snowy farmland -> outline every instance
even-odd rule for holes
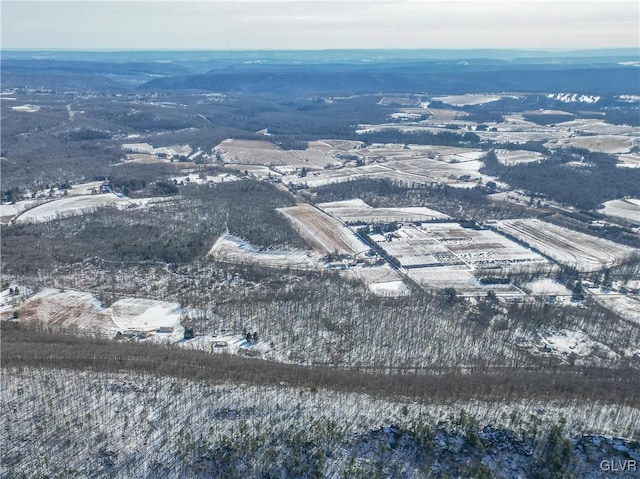
[[[597,136],[574,136],[548,142],[545,147],[553,149],[562,148],[576,148],[587,149],[591,151],[613,154],[624,153],[628,153],[634,145],[635,141],[633,137],[629,137],[609,135],[599,135]]]
[[[618,217],[635,224],[640,224],[640,199],[631,198],[612,200],[604,203],[604,208],[600,209],[599,212],[609,216]]]
[[[225,234],[218,239],[208,253],[208,256],[218,261],[235,264],[250,264],[259,265],[267,267],[301,269],[306,270],[318,268],[319,255],[311,252],[299,251],[283,251],[261,250],[251,245],[239,238],[229,234]]]
[[[526,150],[507,150],[499,149],[494,151],[499,162],[507,166],[511,166],[516,165],[530,163],[543,161],[547,158],[540,153]]]
[[[615,266],[631,256],[637,250],[623,245],[575,231],[536,219],[518,219],[498,221],[491,223],[500,231],[516,238],[555,260],[561,264],[573,267],[582,272],[594,272],[604,268]]]
[[[20,321],[38,323],[46,326],[77,330],[87,334],[108,337],[114,337],[116,333],[154,335],[158,338],[174,342],[183,339],[184,329],[180,322],[182,309],[178,303],[136,298],[126,298],[116,301],[109,307],[102,306],[100,301],[91,293],[74,290],[63,290],[48,288],[40,291],[15,308],[19,313]],[[160,330],[165,332],[156,333]]]
[[[219,154],[225,163],[233,163],[241,165],[268,165],[276,170],[284,171],[303,168],[316,169],[321,169],[327,166],[337,166],[342,164],[341,160],[336,159],[335,154],[342,152],[342,148],[335,148],[331,143],[324,141],[310,141],[307,150],[283,150],[278,146],[267,141],[226,139],[212,150],[214,154]]]
[[[147,143],[133,143],[129,144],[123,144],[122,149],[128,152],[133,153],[152,155],[169,157],[180,156],[187,157],[192,153],[192,148],[188,145],[176,145],[165,147],[154,147]]]
[[[137,298],[124,298],[112,304],[110,308],[111,318],[119,331],[124,333],[139,332],[144,334],[157,333],[155,337],[167,339],[173,342],[181,340],[184,336],[184,328],[180,323],[182,309],[178,303]]]
[[[118,326],[113,322],[109,309],[102,307],[100,301],[93,295],[86,292],[71,290],[61,290],[48,288],[40,291],[28,299],[17,308],[20,315],[20,321],[36,323],[49,327],[57,327],[67,329],[75,329],[82,332],[99,336],[112,337],[118,332]]]
[[[411,292],[400,274],[388,264],[380,266],[359,266],[346,269],[340,272],[340,275],[350,280],[357,280],[363,282],[371,292],[380,297],[391,297],[408,296]]]
[[[208,175],[193,173],[187,173],[187,174],[170,178],[168,179],[179,185],[190,184],[195,184],[199,185],[206,184],[212,184],[236,181],[241,180],[237,176],[227,173],[215,175]]]
[[[466,94],[462,95],[455,95],[447,96],[433,97],[432,100],[436,101],[440,101],[447,104],[455,106],[459,106],[477,105],[489,103],[497,101],[505,97],[504,95],[482,94]]]
[[[544,265],[548,262],[541,256],[490,230],[478,230],[464,227],[456,223],[424,223],[420,227],[404,226],[388,236],[378,235],[372,236],[388,253],[396,257],[405,268],[429,267],[447,265],[463,265],[475,271],[487,270],[516,269],[520,266],[526,268],[533,265]]]
[[[440,156],[441,160],[433,159],[426,155],[420,156],[413,153],[406,153],[400,144],[395,146],[400,150],[401,155],[394,155],[387,149],[378,153],[374,161],[367,156],[367,161],[377,162],[358,167],[348,167],[340,169],[325,170],[310,172],[307,176],[291,175],[282,178],[283,183],[313,188],[331,184],[367,178],[372,179],[385,179],[399,184],[414,185],[444,184],[455,187],[464,188],[472,188],[480,183],[492,181],[498,182],[495,178],[478,172],[483,166],[482,161],[471,159],[478,156],[478,152],[469,152],[469,156],[463,156],[459,153]],[[438,156],[433,151],[429,156]],[[389,159],[396,156],[400,159]]]
[[[640,326],[640,298],[614,293],[603,293],[597,290],[589,289],[589,292],[593,294],[594,299],[603,306],[613,311],[621,317]]]
[[[423,207],[381,208],[375,208],[370,206],[360,199],[355,199],[318,204],[317,206],[328,214],[337,218],[346,223],[388,223],[397,221],[400,222],[425,222],[440,219],[448,219],[448,216],[440,212]]]
[[[307,203],[291,207],[278,209],[292,224],[302,237],[317,251],[322,254],[339,254],[352,256],[369,249],[367,245],[360,241],[353,232],[339,221]]]
[[[548,261],[538,254],[519,245],[492,231],[465,228],[456,223],[424,223],[419,226],[403,226],[393,233],[371,235],[372,239],[390,255],[396,258],[410,277],[420,284],[434,288],[453,287],[468,295],[491,289],[502,295],[511,296],[524,296],[523,292],[515,289],[510,285],[491,285],[485,288],[476,277],[487,276],[500,276],[506,273],[550,268]]]
[[[113,193],[102,194],[71,196],[43,203],[25,211],[17,216],[12,220],[16,223],[39,223],[52,221],[58,219],[87,214],[95,212],[100,208],[111,207],[119,209],[123,209],[140,206],[147,206],[151,204],[159,202],[171,201],[174,199],[165,197],[153,198],[148,198],[130,199],[119,196]]]

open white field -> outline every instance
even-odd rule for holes
[[[77,329],[83,332],[102,336],[113,337],[120,328],[113,322],[109,308],[103,308],[97,298],[89,293],[71,290],[64,291],[49,288],[41,291],[26,300],[18,309],[21,321],[37,323],[50,327]]]
[[[606,308],[611,310],[623,318],[640,325],[640,299],[620,294],[612,293],[601,294],[598,292],[592,294],[596,301]]]
[[[303,178],[296,175],[283,176],[282,181],[287,184],[306,186],[312,188],[337,183],[367,178],[375,179],[382,178],[399,183],[409,185],[417,185],[438,183],[461,188],[471,188],[482,182],[494,181],[498,183],[496,178],[478,172],[483,165],[482,161],[470,159],[482,153],[476,151],[440,156],[446,161],[440,161],[429,157],[438,155],[437,149],[424,156],[411,150],[386,149],[375,153],[375,159],[378,163],[367,164],[361,167],[352,167],[330,170],[313,171]],[[365,158],[370,161],[373,155],[365,154]],[[455,155],[458,159],[452,159]]]
[[[540,279],[527,283],[524,287],[524,289],[533,295],[547,296],[549,295],[570,297],[573,293],[565,286],[549,278],[543,278],[545,279]]]
[[[620,263],[634,253],[635,249],[606,240],[575,231],[536,219],[517,219],[497,221],[493,223],[497,229],[525,243],[562,264],[573,267],[582,272],[590,272],[597,271],[604,267],[610,267]]]
[[[6,224],[13,218],[17,215],[33,207],[40,202],[37,200],[24,200],[9,204],[0,204],[0,223]]]
[[[627,154],[622,154],[618,155],[618,162],[617,167],[635,168],[640,168],[640,154],[634,153]]]
[[[415,107],[418,103],[417,100],[408,96],[396,95],[391,95],[382,97],[378,104],[385,106]]]
[[[293,207],[277,209],[291,222],[293,226],[308,243],[312,245],[314,249],[322,254],[336,253],[340,254],[355,255],[370,248],[359,240],[353,232],[339,221],[318,209],[306,204],[301,204]]]
[[[640,224],[640,199],[630,198],[613,200],[604,203],[604,207],[598,211],[606,215],[622,218],[634,224]]]
[[[152,155],[160,155],[168,157],[179,156],[188,157],[192,152],[192,148],[188,145],[176,145],[164,147],[158,147],[156,148],[147,143],[131,143],[127,144],[123,144],[122,149],[128,152],[133,153]]]
[[[442,289],[452,287],[460,294],[464,296],[473,296],[487,292],[485,291],[480,283],[467,268],[459,266],[436,266],[432,267],[414,268],[407,270],[408,276],[419,284],[432,289]]]
[[[548,262],[544,257],[490,230],[476,230],[462,227],[457,223],[424,223],[420,227],[410,226],[403,226],[391,235],[373,235],[372,239],[379,243],[389,254],[397,258],[405,269],[440,266],[463,266],[479,274],[482,270],[526,270],[532,267],[546,266]]]
[[[30,112],[32,113],[40,111],[41,106],[37,105],[25,104],[24,105],[12,106],[10,108],[15,111],[24,112]]]
[[[526,163],[540,162],[547,159],[544,155],[538,152],[535,152],[523,150],[505,150],[499,149],[495,151],[496,155],[499,162],[507,166],[511,166]]]
[[[146,164],[165,163],[170,163],[171,160],[167,158],[161,158],[153,154],[141,153],[128,153],[125,160],[117,164],[132,163]],[[184,166],[184,163],[180,164]]]
[[[306,186],[310,188],[314,188],[332,184],[345,182],[367,178],[386,178],[392,175],[394,172],[378,164],[373,164],[360,167],[349,167],[345,168],[315,171],[311,171],[304,178],[296,174],[283,176],[281,181],[285,184],[292,184],[298,186]]]
[[[104,183],[101,181],[95,181],[91,182],[72,185],[70,189],[67,192],[67,196],[72,196],[89,195],[94,194],[99,191],[101,186]]]
[[[459,259],[477,269],[502,267],[510,269],[518,269],[518,265],[543,265],[548,263],[544,257],[490,230],[477,230],[463,227],[456,223],[435,223],[431,224],[423,224],[421,228],[440,244],[448,249]]]
[[[640,135],[640,127],[638,127],[627,125],[620,125],[612,124],[600,119],[587,119],[577,118],[570,121],[562,123],[559,127],[570,132],[575,134],[576,132],[582,135],[608,135],[633,137],[638,138]]]
[[[196,184],[200,185],[205,184],[211,184],[238,181],[241,179],[229,173],[225,173],[216,175],[203,175],[195,173],[187,173],[189,174],[169,178],[170,181],[173,181],[180,185],[189,184]]]
[[[484,104],[494,102],[506,97],[505,95],[483,94],[465,94],[461,95],[456,95],[433,97],[432,100],[436,101],[440,101],[447,104],[455,106],[463,106]]]
[[[370,237],[390,255],[396,258],[404,268],[411,268],[426,267],[444,265],[461,265],[467,267],[466,263],[456,256],[447,248],[426,232],[419,228],[412,226],[404,226],[390,235],[375,234]]]
[[[407,160],[395,160],[384,163],[384,166],[404,177],[407,183],[413,182],[418,183],[440,183],[455,187],[468,188],[472,188],[481,182],[486,183],[490,181],[498,182],[496,178],[480,173],[479,170],[484,166],[481,160],[472,160],[459,163],[449,163],[428,158],[418,158]]]
[[[331,143],[323,141],[310,141],[307,150],[284,150],[274,144],[267,141],[226,139],[214,148],[213,153],[220,155],[225,163],[232,163],[252,165],[262,165],[276,167],[287,167],[297,169],[305,168],[312,169],[321,169],[327,166],[337,166],[343,163],[333,155],[345,152],[340,147],[336,148]]]
[[[387,144],[375,143],[368,146],[357,149],[357,154],[369,161],[375,161],[382,162],[390,160],[404,160],[425,158],[434,159],[448,163],[459,163],[479,159],[487,153],[479,149],[460,147],[440,146],[390,143]]]
[[[632,137],[609,135],[595,135],[593,136],[576,136],[549,141],[544,145],[548,148],[554,149],[561,148],[578,148],[587,149],[591,151],[613,154],[622,153],[628,153],[633,146],[635,142]]]
[[[341,276],[351,280],[358,280],[366,284],[370,291],[378,296],[385,297],[391,297],[408,296],[411,292],[403,280],[401,275],[387,263],[381,266],[358,266],[346,269],[340,272]]]
[[[112,320],[120,332],[129,332],[158,333],[160,337],[176,341],[184,338],[184,329],[180,322],[182,309],[178,303],[137,298],[124,298],[112,304],[109,309]],[[159,328],[167,328],[165,333],[158,332]]]
[[[274,251],[270,250],[264,251],[257,248],[241,239],[229,234],[225,234],[218,239],[210,250],[207,255],[218,261],[236,264],[252,264],[276,268],[286,268],[310,270],[318,267],[318,255],[312,252],[298,251]]]
[[[140,332],[153,334],[158,339],[178,341],[184,337],[184,329],[180,323],[182,310],[179,304],[138,298],[124,298],[114,303],[108,308],[102,307],[99,300],[91,293],[72,290],[49,289],[42,290],[29,298],[16,308],[19,312],[19,321],[32,322],[54,327],[77,329],[86,333],[109,337],[114,337],[116,333]],[[169,328],[164,332],[158,332],[158,328]]]
[[[118,209],[123,209],[132,207],[147,206],[157,203],[172,201],[176,199],[171,197],[166,197],[130,199],[120,197],[113,193],[76,196],[67,197],[43,203],[25,211],[14,218],[15,223],[36,223],[52,221],[58,219],[87,214],[97,211],[99,208],[110,207],[114,207]]]
[[[456,223],[424,223],[419,226],[403,226],[391,234],[371,236],[388,254],[396,258],[410,277],[419,284],[435,289],[453,287],[463,295],[468,296],[483,294],[490,290],[503,297],[523,297],[524,293],[511,285],[505,284],[482,285],[476,277],[499,275],[505,272],[525,271],[550,267],[547,260],[538,254],[511,241],[492,231],[465,228]]]
[[[330,215],[335,217],[346,223],[387,223],[396,221],[401,222],[424,222],[436,219],[446,219],[450,216],[428,208],[422,207],[386,208],[375,208],[367,204],[360,199],[349,200],[324,203],[316,205],[321,209]]]
[[[446,122],[467,116],[469,115],[465,112],[457,110],[442,108],[432,108],[426,103],[421,103],[422,107],[421,110],[409,109],[403,109],[403,111],[413,112],[414,110],[419,111],[426,112],[429,116],[429,120],[434,121]]]
[[[251,165],[231,163],[226,163],[224,166],[225,168],[245,174],[249,174],[258,178],[266,179],[270,177],[277,178],[281,177],[282,173],[276,171],[266,166],[256,165]]]
[[[61,218],[80,215],[95,212],[98,208],[107,207],[117,207],[124,208],[129,204],[129,200],[121,198],[111,192],[106,194],[86,195],[68,197],[44,203],[26,211],[18,216],[13,220],[17,223],[33,223],[46,222]]]

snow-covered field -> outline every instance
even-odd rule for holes
[[[497,101],[505,97],[504,95],[482,94],[466,94],[462,95],[453,95],[449,96],[433,97],[432,100],[439,101],[450,105],[459,106],[476,105],[489,103]]]
[[[180,322],[182,309],[178,303],[137,298],[124,298],[113,303],[110,308],[111,319],[121,332],[130,332],[157,333],[157,337],[165,338],[173,342],[181,340],[184,336],[184,329]],[[165,332],[160,332],[160,328],[164,328]]]
[[[36,223],[52,221],[52,220],[95,212],[98,208],[107,207],[125,208],[129,204],[129,200],[121,198],[112,193],[103,194],[74,196],[60,199],[44,203],[29,210],[17,216],[14,220],[15,223]]]
[[[292,207],[278,209],[292,224],[302,237],[321,254],[334,253],[352,255],[368,250],[368,246],[361,242],[353,232],[339,221],[318,209],[306,204],[302,204]]]
[[[126,298],[116,301],[109,307],[103,307],[97,297],[90,293],[76,290],[61,290],[47,287],[27,299],[21,304],[13,308],[19,312],[19,321],[37,323],[52,327],[78,330],[86,334],[94,334],[99,336],[112,337],[117,333],[134,333],[154,334],[156,338],[175,342],[184,338],[184,329],[180,323],[182,308],[177,303],[137,298]],[[159,328],[170,328],[163,332],[157,332]]]
[[[335,154],[342,152],[342,150],[325,141],[310,141],[307,150],[284,150],[274,144],[267,141],[226,139],[213,149],[213,154],[219,154],[225,163],[231,163],[253,165],[260,165],[276,167],[288,167],[300,169],[305,167],[309,169],[320,169],[328,166],[337,166],[343,162],[335,158]]]
[[[230,170],[239,172],[241,174],[248,174],[258,178],[264,179],[269,178],[278,178],[282,176],[282,173],[279,172],[272,169],[267,166],[255,165],[240,164],[232,163],[227,163],[223,166]]]
[[[423,222],[438,219],[445,219],[450,217],[442,213],[423,207],[385,208],[375,208],[370,206],[360,199],[349,200],[323,203],[316,205],[321,209],[330,215],[335,217],[346,223],[377,223],[384,222],[388,223],[396,221],[401,222]]]
[[[618,162],[617,167],[633,168],[640,168],[640,154],[634,153],[628,154],[622,154],[618,155]]]
[[[525,285],[525,289],[533,295],[541,295],[545,296],[549,295],[569,297],[572,295],[571,291],[563,285],[549,278],[534,280]]]
[[[597,302],[616,313],[623,318],[636,324],[640,325],[640,298],[636,297],[631,297],[626,295],[613,293],[602,293],[598,290],[590,290],[590,291]]]
[[[640,224],[640,199],[632,198],[627,198],[623,199],[612,200],[604,203],[604,207],[598,211],[606,215],[622,218],[634,224]]]
[[[588,272],[597,271],[604,267],[611,267],[621,262],[638,250],[633,248],[575,231],[536,219],[518,219],[497,221],[493,223],[497,229],[526,243],[531,247],[552,258],[561,264],[571,266],[582,272]]]
[[[346,269],[340,272],[342,276],[348,279],[362,281],[375,295],[383,297],[393,297],[406,296],[410,295],[410,290],[402,279],[401,275],[389,265],[387,264],[380,266],[357,266]]]
[[[52,288],[46,288],[33,295],[17,308],[20,315],[19,321],[42,324],[48,327],[58,327],[66,329],[72,329],[99,336],[113,337],[119,330],[118,326],[113,322],[109,308],[103,307],[98,299],[91,293],[73,290],[60,290]]]
[[[189,174],[169,178],[170,181],[175,181],[178,185],[189,184],[195,184],[199,185],[206,184],[211,184],[237,181],[241,180],[237,176],[227,173],[215,175],[202,175],[194,173],[187,173]]]
[[[11,106],[10,108],[15,111],[24,112],[29,112],[33,113],[39,111],[41,107],[39,105],[23,104],[25,105]]]
[[[299,251],[285,251],[261,250],[246,242],[241,239],[229,234],[225,234],[217,240],[208,253],[209,256],[218,261],[236,264],[254,264],[269,267],[280,268],[307,269],[315,269],[319,267],[318,263],[319,255],[313,252]]]
[[[524,293],[509,285],[482,285],[476,277],[501,275],[506,272],[521,271],[550,267],[546,259],[534,252],[490,230],[476,230],[462,227],[457,223],[424,223],[419,226],[405,225],[388,235],[376,234],[371,235],[372,239],[390,255],[397,259],[410,277],[420,284],[433,288],[453,287],[465,295],[476,294],[491,289],[501,296],[524,296]]]
[[[547,159],[541,153],[523,150],[505,150],[499,149],[495,151],[496,155],[499,162],[507,166],[511,166],[526,163],[539,162]]]
[[[475,271],[499,268],[516,269],[520,266],[546,264],[547,262],[542,256],[490,230],[477,230],[463,227],[457,223],[424,223],[418,227],[406,225],[385,238],[382,234],[372,236],[388,253],[397,258],[403,266],[412,268],[451,265],[463,265]]]
[[[407,185],[427,185],[439,183],[462,188],[471,188],[482,182],[498,181],[493,177],[479,173],[479,169],[483,166],[483,162],[465,157],[463,162],[451,162],[451,157],[444,157],[442,161],[412,154],[410,159],[396,159],[387,161],[380,159],[380,163],[369,164],[359,167],[350,167],[334,170],[324,170],[311,172],[304,177],[296,175],[287,175],[282,178],[282,183],[305,186],[312,188],[337,183],[367,178],[374,179],[384,179]]]
[[[9,204],[0,204],[0,221],[2,224],[6,224],[13,218],[17,215],[31,208],[40,202],[37,200],[23,200],[15,203]]]
[[[131,143],[129,144],[123,144],[121,149],[133,153],[138,153],[152,155],[163,155],[167,157],[180,156],[188,157],[192,152],[192,148],[188,145],[176,145],[164,147],[154,147],[147,143]]]
[[[81,215],[92,213],[96,211],[100,208],[109,207],[113,207],[119,209],[123,209],[140,206],[147,206],[151,204],[161,202],[172,201],[175,199],[170,197],[147,198],[131,199],[119,196],[113,193],[71,196],[40,204],[23,212],[12,220],[16,223],[39,223],[52,221],[58,219]]]
[[[562,148],[578,148],[587,149],[591,151],[613,154],[624,153],[628,153],[635,143],[633,137],[629,137],[609,135],[598,135],[596,136],[574,136],[551,141],[545,144],[545,147],[553,149]]]

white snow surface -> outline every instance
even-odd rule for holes
[[[318,267],[319,255],[311,251],[260,250],[254,246],[238,237],[228,234],[224,234],[216,241],[210,250],[207,255],[219,261],[238,264],[256,264],[269,267],[281,268],[314,269]]]
[[[25,211],[17,216],[12,220],[18,223],[39,223],[52,221],[58,219],[92,213],[103,207],[114,207],[121,210],[132,207],[143,206],[158,202],[173,201],[175,197],[158,197],[131,199],[112,193],[106,193],[104,194],[98,194],[71,196],[46,202]]]
[[[567,296],[571,296],[572,292],[563,285],[549,278],[545,278],[543,279],[539,279],[529,283],[526,285],[526,289],[530,290],[532,295],[550,295]]]

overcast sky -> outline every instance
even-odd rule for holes
[[[639,1],[577,0],[490,0],[484,1],[378,0],[304,1],[295,0],[175,1],[170,2],[148,1],[13,1],[1,0],[2,48],[64,49],[312,49],[355,48],[487,48],[576,49],[639,47],[640,5]]]

